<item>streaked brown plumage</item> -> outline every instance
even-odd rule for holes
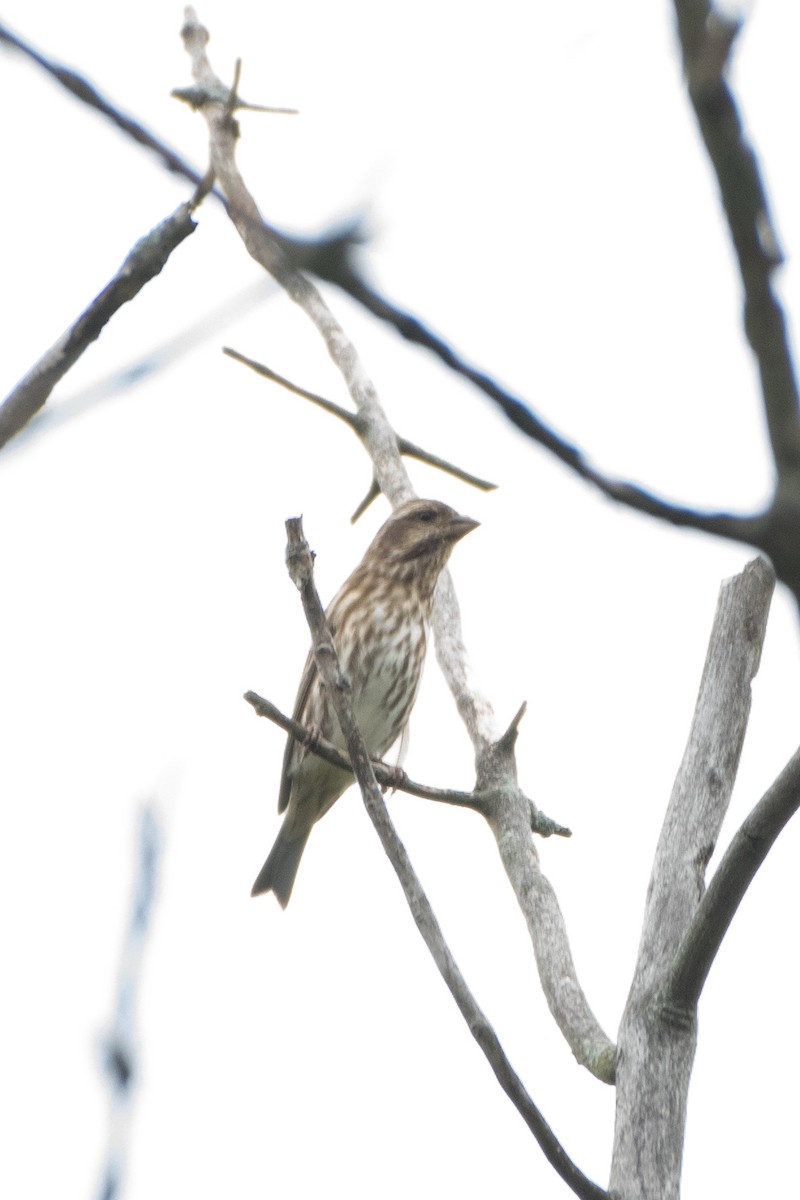
[[[460,515],[442,502],[415,499],[399,507],[378,531],[362,560],[325,611],[342,668],[350,683],[354,712],[371,758],[381,759],[405,729],[417,692],[426,651],[426,631],[437,581],[455,543],[479,524]],[[284,757],[278,811],[287,812],[275,843],[251,890],[253,896],[272,890],[284,908],[289,900],[302,853],[312,828],[353,781],[353,775],[328,763],[288,736]],[[306,662],[293,713],[294,718],[341,749],[346,749],[336,716],[310,653]]]

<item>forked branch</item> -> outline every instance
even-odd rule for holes
[[[399,778],[397,768],[372,760],[373,771],[378,782],[383,788],[401,792],[420,798],[473,810],[488,819],[492,814],[497,798],[491,794],[476,790],[468,793],[456,790],[436,788],[412,781],[402,771]],[[270,720],[300,743],[306,745],[309,751],[336,766],[352,772],[353,768],[349,758],[328,741],[321,737],[316,730],[312,732],[299,722],[287,716],[268,700],[249,690],[244,697],[258,715]],[[546,816],[530,801],[530,830],[542,837],[558,836],[571,837],[571,831]]]
[[[613,1077],[614,1046],[596,1020],[578,982],[567,941],[565,927],[553,890],[542,876],[530,832],[530,802],[518,786],[513,755],[494,753],[502,740],[491,704],[472,679],[462,635],[459,607],[449,573],[445,570],[440,577],[432,619],[438,660],[474,746],[478,779],[502,765],[504,774],[493,793],[504,798],[491,825],[496,834],[500,821],[508,834],[522,841],[513,855],[505,837],[499,845],[503,861],[530,930],[543,987],[550,1009],[577,1059],[606,1083]],[[316,288],[287,257],[263,219],[239,171],[235,157],[237,129],[224,101],[225,87],[212,70],[206,51],[209,35],[192,8],[186,8],[182,36],[191,60],[194,80],[208,97],[200,110],[208,125],[211,169],[226,198],[228,212],[249,253],[271,274],[318,329],[333,361],[344,377],[358,416],[359,434],[373,464],[374,477],[394,507],[413,497],[413,490],[398,448],[397,436],[382,408],[375,387],[365,373],[355,349]]]
[[[502,1087],[520,1113],[550,1163],[576,1195],[587,1200],[601,1200],[608,1194],[585,1176],[567,1155],[511,1065],[493,1028],[473,997],[444,939],[438,922],[388,814],[370,759],[354,717],[347,683],[340,670],[334,646],[313,578],[313,561],[302,531],[301,518],[287,520],[287,562],[290,574],[301,594],[304,609],[311,633],[318,670],[331,697],[366,808],[401,884],[414,920],[449,990]]]
[[[250,358],[229,347],[223,347],[223,353],[251,369],[256,373],[295,394],[306,399],[328,413],[335,416],[349,426],[360,437],[362,424],[360,416],[324,397],[293,383],[264,364]],[[400,454],[423,462],[483,491],[495,490],[497,485],[474,475],[418,446],[402,436],[397,434],[397,443]],[[370,495],[370,500],[376,498],[380,490],[376,487],[374,493]],[[361,505],[357,515],[361,515],[367,505]]]
[[[696,1041],[695,1005],[680,1007],[681,992],[669,984],[677,954],[698,912],[705,885],[705,869],[716,844],[732,791],[750,711],[752,681],[758,669],[775,577],[770,564],[758,558],[722,586],[690,733],[661,831],[648,890],[642,932],[633,981],[620,1028],[617,1072],[615,1141],[610,1190],[633,1200],[656,1196],[668,1200],[678,1200],[687,1099]]]

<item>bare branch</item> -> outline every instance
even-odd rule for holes
[[[397,437],[385,415],[372,382],[367,377],[350,342],[313,285],[289,262],[265,225],[234,161],[236,130],[219,99],[221,83],[211,69],[205,52],[209,34],[188,7],[182,37],[192,60],[192,72],[197,84],[208,89],[209,101],[201,108],[209,127],[211,164],[228,200],[228,211],[250,254],[265,267],[312,320],[324,338],[331,357],[344,376],[357,410],[358,431],[373,463],[374,475],[381,489],[395,507],[414,495],[398,449]],[[578,1061],[594,1070],[599,1078],[607,1079],[614,1048],[593,1017],[578,984],[568,946],[564,943],[554,964],[547,964],[540,932],[547,929],[554,939],[567,937],[552,889],[541,887],[535,855],[531,850],[531,805],[518,786],[513,757],[503,759],[507,773],[503,780],[497,777],[496,794],[515,808],[514,835],[523,839],[509,875],[535,940],[535,950],[549,1004]],[[461,631],[460,613],[449,573],[445,569],[440,576],[432,618],[437,657],[474,746],[479,780],[500,737],[491,704],[471,677]],[[579,996],[579,1003],[563,1003],[567,996]],[[566,968],[570,973],[564,978],[559,972]]]
[[[171,173],[180,175],[196,186],[200,184],[203,177],[176,152],[153,134],[134,118],[125,113],[104,96],[84,77],[72,69],[48,58],[29,43],[0,23],[0,41],[20,52],[41,67],[77,99],[103,115],[138,144],[154,153]]]
[[[0,43],[17,50],[40,67],[77,99],[105,117],[138,145],[152,153],[167,170],[184,178],[197,187],[203,183],[205,176],[139,121],[127,114],[105,96],[78,72],[49,58],[0,22]],[[353,245],[364,239],[357,223],[351,223],[318,238],[306,239],[291,237],[270,226],[271,234],[287,256],[298,268],[309,271],[324,279],[335,278],[341,273],[340,263],[347,259]],[[220,202],[224,198],[218,189],[212,193]],[[238,104],[242,107],[258,110],[258,106]]]
[[[502,388],[490,375],[464,361],[446,342],[416,318],[379,295],[364,281],[353,262],[353,247],[364,239],[356,226],[313,240],[290,238],[260,219],[256,220],[288,263],[336,284],[380,319],[389,322],[403,337],[425,347],[495,401],[514,425],[607,497],[654,518],[757,547],[772,558],[778,574],[800,601],[800,555],[796,553],[800,485],[795,468],[798,455],[797,389],[791,373],[783,316],[767,284],[770,271],[780,257],[765,203],[750,204],[753,196],[764,198],[754,158],[740,135],[738,116],[733,108],[734,121],[728,121],[741,170],[739,180],[749,184],[740,192],[752,218],[746,235],[736,243],[757,248],[756,272],[762,283],[752,289],[756,301],[766,298],[765,306],[757,302],[748,313],[748,334],[759,358],[774,454],[779,467],[780,507],[762,515],[742,517],[726,513],[701,513],[691,507],[670,504],[639,486],[609,477],[592,465],[583,452],[546,425],[524,401]],[[152,151],[167,168],[199,186],[204,177],[150,131],[116,107],[76,71],[50,60],[0,23],[0,41],[19,50],[54,77],[77,98],[103,114],[140,145]],[[731,27],[717,22],[692,73],[702,92],[722,69],[731,40]],[[676,0],[681,31],[688,30],[686,61],[698,54],[710,9],[705,0]],[[212,96],[229,98],[219,108],[226,112],[231,92],[213,76],[191,91],[192,102],[202,104]],[[730,117],[732,102],[723,84],[719,85],[726,100],[722,106]],[[739,197],[736,173],[725,199]],[[357,511],[362,511],[377,493],[372,487]],[[706,99],[703,103],[712,117],[714,106]]]
[[[31,418],[43,406],[56,385],[94,340],[98,338],[103,328],[123,304],[135,298],[144,286],[162,270],[172,252],[196,227],[191,215],[192,205],[183,204],[134,246],[116,275],[76,321],[15,388],[0,406],[0,447],[4,446]]]
[[[371,759],[376,780],[383,787],[425,799],[471,809],[488,818],[495,802],[494,798],[479,791],[468,793],[455,790],[435,788],[412,781],[402,772],[400,778],[396,768]],[[353,771],[350,759],[329,742],[297,721],[287,716],[268,700],[249,690],[243,697],[253,708],[258,716],[265,717],[308,747],[310,752],[343,769]],[[543,837],[555,836],[571,837],[571,831],[548,818],[529,801],[531,814],[530,829]]]
[[[13,446],[15,452],[32,437],[85,414],[101,403],[118,398],[128,391],[153,378],[216,334],[225,326],[274,294],[277,289],[273,280],[262,277],[207,311],[204,315],[131,360],[77,391],[63,396],[57,405],[46,407],[15,436]]]
[[[749,886],[783,828],[800,807],[800,748],[745,820],[725,852],[679,948],[660,1002],[669,1007],[681,1010],[691,1010],[696,1007],[708,974],[727,930]]]
[[[578,1062],[603,1083],[614,1083],[616,1048],[598,1023],[578,982],[564,921],[554,889],[542,871],[536,846],[527,834],[527,801],[517,785],[515,746],[519,722],[524,712],[524,706],[517,714],[505,734],[479,756],[476,791],[494,801],[486,814],[495,837],[504,867],[518,900],[527,924],[542,986],[549,1008]]]
[[[800,478],[800,406],[783,311],[772,289],[771,277],[782,259],[755,153],[747,143],[736,104],[724,78],[730,52],[739,26],[713,11],[706,0],[674,0],[689,95],[707,151],[717,179],[745,293],[745,330],[759,367],[765,411],[778,478],[778,498],[785,494],[797,496]]]
[[[256,105],[244,101],[238,94],[238,76],[230,89],[223,89],[218,98],[220,102],[226,105],[229,115],[236,111],[242,110],[279,115],[298,115],[298,110],[293,108]],[[208,101],[209,97],[205,88],[186,87],[172,89],[171,96],[186,103],[191,107],[197,109],[202,107]],[[237,60],[237,70],[240,74],[241,60]]]
[[[135,1026],[135,1004],[141,981],[143,955],[152,922],[159,868],[160,836],[157,818],[153,806],[142,807],[137,852],[137,865],[132,912],[122,951],[113,1024],[105,1043],[104,1064],[110,1090],[110,1113],[107,1152],[99,1192],[99,1200],[115,1200],[123,1191],[123,1179],[128,1137],[130,1129],[132,1093],[137,1082],[137,1050]]]
[[[356,508],[350,518],[351,524],[355,524],[358,520],[374,501],[380,496],[381,492],[379,485],[373,474],[373,477],[369,489]]]
[[[774,583],[774,571],[764,559],[758,558],[749,563],[740,574],[722,583],[688,743],[675,783],[656,852],[647,901],[637,967],[637,990],[647,990],[664,975],[694,914],[703,889],[705,868],[715,846],[734,784],[750,711],[752,680],[757,672]]]
[[[661,1001],[661,990],[679,947],[697,911],[704,888],[704,874],[730,800],[749,715],[752,679],[757,672],[775,578],[770,564],[757,558],[740,574],[722,585],[690,734],[661,831],[646,899],[644,922],[633,981],[620,1028],[617,1068],[617,1115],[611,1185],[627,1198],[657,1196],[670,1200],[678,1195],[688,1087],[695,1047],[695,1010],[680,1010]]]
[[[210,164],[227,200],[227,210],[248,251],[280,284],[318,329],[333,361],[342,374],[364,425],[363,437],[370,451],[382,489],[394,506],[413,497],[413,490],[397,450],[395,435],[382,415],[374,387],[364,370],[352,345],[313,284],[296,268],[272,230],[263,220],[254,199],[246,186],[235,162],[235,147],[238,130],[220,97],[227,89],[213,71],[206,54],[209,33],[199,22],[194,9],[187,7],[181,35],[192,62],[192,73],[198,87],[205,90],[207,98],[200,109],[209,127]]]
[[[329,400],[298,385],[293,383],[270,368],[228,347],[223,347],[223,353],[235,360],[247,366],[255,372],[299,396],[304,398],[343,421],[360,436],[360,417]],[[428,452],[398,434],[397,443],[400,454],[416,459],[445,472],[481,490],[488,491],[495,490],[497,485],[473,475],[439,457]],[[380,493],[377,487],[370,492],[370,501]],[[358,515],[363,512],[365,506],[361,506]]]
[[[493,376],[468,362],[455,351],[451,345],[416,317],[395,305],[370,287],[355,265],[352,254],[346,247],[334,270],[324,276],[363,305],[372,314],[388,323],[407,340],[430,351],[452,370],[468,380],[492,400],[514,426],[549,452],[564,465],[608,498],[629,508],[679,527],[689,528],[770,551],[765,542],[768,524],[763,516],[744,517],[724,512],[702,512],[690,507],[669,503],[647,490],[628,481],[611,477],[592,464],[585,452],[542,420],[525,400],[502,387]]]
[[[477,1042],[483,1051],[501,1086],[512,1101],[553,1167],[578,1197],[599,1200],[608,1194],[582,1173],[567,1155],[511,1065],[492,1027],[472,995],[445,941],[435,916],[388,814],[365,746],[353,714],[348,685],[341,672],[333,643],[313,580],[313,561],[302,531],[301,518],[286,521],[288,540],[286,559],[290,575],[300,591],[313,642],[318,669],[333,700],[336,713],[367,810],[400,882],[416,924],[442,976]]]

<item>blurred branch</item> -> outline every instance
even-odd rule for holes
[[[178,332],[86,387],[63,397],[56,406],[47,406],[37,414],[14,439],[14,451],[26,444],[31,437],[85,414],[99,404],[112,398],[117,398],[134,388],[151,379],[208,340],[221,329],[266,299],[276,291],[273,281],[263,277],[213,308]]]
[[[686,1101],[696,1045],[696,1011],[673,1006],[664,990],[679,949],[695,917],[705,886],[705,869],[714,850],[731,797],[750,712],[752,681],[758,670],[776,576],[767,561],[757,558],[721,587],[690,732],[660,834],[647,893],[642,931],[633,980],[619,1031],[616,1083],[616,1125],[610,1191],[626,1195],[625,1184],[635,1178],[642,1184],[636,1195],[673,1197],[678,1195],[686,1116]]]
[[[288,540],[286,557],[291,577],[300,591],[313,642],[318,670],[333,701],[337,717],[367,810],[401,884],[414,920],[437,966],[472,1034],[485,1055],[501,1086],[517,1108],[550,1163],[575,1194],[588,1200],[600,1200],[608,1194],[586,1177],[569,1158],[511,1065],[494,1030],[472,995],[445,941],[438,922],[388,814],[365,746],[353,714],[348,685],[344,681],[313,578],[312,558],[303,534],[301,518],[286,521]]]
[[[160,273],[174,249],[190,235],[196,227],[191,215],[192,204],[182,205],[133,247],[117,274],[52,348],[46,353],[0,405],[0,447],[4,446],[46,402],[54,387],[99,335],[112,316],[126,303],[135,298],[144,286]]]
[[[290,237],[263,221],[251,201],[230,212],[244,238],[249,215],[253,222],[248,249],[261,261],[253,246],[267,236],[272,248],[261,257],[286,264],[337,285],[379,319],[390,323],[404,338],[433,352],[443,363],[484,392],[520,430],[608,498],[657,519],[756,547],[772,558],[779,578],[800,598],[800,425],[797,394],[782,311],[771,289],[771,273],[781,260],[755,158],[745,141],[734,102],[722,76],[737,27],[711,13],[707,0],[675,0],[691,96],[706,145],[717,172],[745,287],[747,333],[759,363],[769,432],[778,474],[776,501],[766,513],[742,517],[727,513],[702,513],[690,507],[670,504],[645,489],[607,475],[592,465],[582,450],[547,426],[524,401],[499,385],[493,377],[468,363],[446,342],[414,316],[390,303],[367,284],[354,263],[354,249],[363,239],[358,223],[313,240]],[[156,155],[163,165],[197,185],[204,177],[150,131],[115,106],[78,73],[49,59],[0,23],[0,41],[28,56],[83,102],[110,119],[122,131]],[[183,96],[208,115],[206,104],[214,101],[233,131],[229,90],[211,73]],[[379,492],[373,484],[355,515],[359,515]],[[232,107],[246,107],[234,93]],[[215,198],[225,201],[219,188],[213,190]]]
[[[560,462],[607,497],[634,510],[680,527],[691,528],[728,539],[760,547],[766,529],[761,516],[743,517],[727,513],[704,513],[689,507],[668,503],[649,491],[627,481],[609,476],[593,465],[583,451],[544,422],[525,401],[501,386],[491,375],[467,362],[453,347],[416,317],[393,304],[370,287],[354,264],[351,247],[347,247],[338,261],[336,274],[330,273],[325,277],[338,286],[375,316],[391,325],[405,339],[430,351],[452,370],[473,384],[493,401],[515,427],[550,453]]]
[[[530,802],[518,786],[512,741],[498,732],[492,706],[472,678],[461,631],[460,611],[448,570],[440,576],[432,618],[438,661],[475,749],[478,779],[490,779],[495,800],[488,819],[497,838],[501,856],[531,934],[540,977],[551,1011],[578,1061],[607,1083],[613,1076],[614,1046],[595,1019],[578,982],[568,945],[562,916],[551,886],[543,886],[536,850],[530,834]],[[266,226],[234,160],[238,129],[220,96],[224,86],[212,70],[205,51],[210,36],[192,8],[187,8],[182,36],[191,59],[194,82],[207,89],[208,100],[201,110],[209,128],[210,168],[226,196],[228,212],[248,251],[281,285],[321,333],[332,360],[343,375],[358,415],[360,437],[372,461],[376,481],[394,507],[415,495],[398,449],[397,437],[382,408],[372,381],[367,377],[355,349],[315,287],[295,268]]]
[[[160,835],[154,807],[146,804],[141,810],[137,856],[137,875],[135,880],[132,912],[122,951],[117,990],[117,1001],[111,1030],[105,1042],[105,1068],[110,1090],[110,1108],[108,1146],[98,1200],[116,1200],[123,1192],[123,1176],[131,1118],[131,1101],[137,1073],[136,1065],[137,1053],[135,1022],[136,1005],[142,974],[144,951],[152,922],[159,869]]]
[[[231,348],[223,347],[223,353],[248,367],[258,374],[317,405],[325,411],[338,417],[360,436],[363,423],[359,415],[351,412],[321,396],[296,385],[267,366],[249,358]],[[453,476],[481,490],[488,491],[496,489],[497,485],[473,475],[439,457],[428,452],[398,434],[397,443],[400,454],[416,459]]]
[[[485,816],[490,815],[492,798],[478,791],[467,793],[450,789],[435,788],[412,781],[402,771],[398,777],[398,769],[371,759],[376,780],[383,788],[401,792],[425,799],[471,809]],[[309,730],[299,722],[287,716],[268,700],[249,690],[243,697],[253,708],[258,716],[267,718],[307,747],[310,752],[340,768],[353,772],[351,760],[331,743]],[[541,813],[530,801],[531,830],[543,837],[556,836],[570,837],[572,832]]]
[[[756,156],[746,140],[736,104],[724,77],[740,24],[714,12],[706,0],[674,0],[689,96],[718,185],[744,288],[744,327],[759,368],[765,412],[778,479],[778,499],[785,490],[796,499],[800,485],[800,405],[782,309],[772,289],[772,277],[782,258]]]
[[[151,152],[168,171],[182,177],[197,187],[204,183],[204,175],[140,122],[126,113],[106,97],[78,72],[49,58],[31,44],[13,32],[0,21],[0,43],[19,52],[43,69],[75,98],[108,119],[123,133],[143,148]],[[300,269],[308,270],[324,279],[336,277],[340,272],[340,263],[348,258],[352,247],[363,239],[358,223],[351,223],[317,238],[306,239],[291,237],[270,226],[271,234],[289,259]],[[258,111],[260,106],[244,104],[235,96],[235,106]],[[185,99],[193,103],[202,95],[191,90]],[[224,204],[224,199],[219,189],[213,188],[211,194]]]
[[[49,58],[0,22],[0,42],[20,52],[38,65],[76,98],[110,120],[117,128],[143,147],[153,152],[170,172],[181,176],[197,187],[201,182],[202,176],[176,152],[149,131],[139,121],[125,113],[104,96],[84,77],[72,69]]]

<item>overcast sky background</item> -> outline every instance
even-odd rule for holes
[[[348,430],[222,356],[224,343],[345,404],[346,390],[305,318],[268,283],[261,303],[140,386],[80,412],[74,398],[260,279],[218,205],[205,202],[196,232],[134,304],[118,315],[53,397],[52,417],[2,453],[3,626],[0,870],[3,986],[0,1193],[82,1200],[96,1195],[106,1139],[107,1099],[98,1050],[112,1013],[141,802],[155,800],[164,833],[162,872],[137,1013],[141,1069],[124,1196],[238,1197],[568,1195],[495,1082],[425,951],[357,795],[350,791],[312,835],[288,911],[248,891],[274,837],[283,736],[240,699],[252,687],[290,710],[308,644],[300,603],[283,567],[285,517],[303,513],[324,600],[342,583],[388,510],[381,501],[353,528],[348,520],[371,480],[368,460]],[[767,502],[772,478],[755,370],[740,328],[741,291],[713,182],[685,96],[669,4],[469,5],[411,0],[400,9],[350,0],[265,6],[210,0],[198,12],[211,31],[211,62],[224,79],[242,56],[241,93],[252,102],[298,107],[300,117],[241,116],[240,165],[267,218],[289,231],[311,234],[362,211],[372,236],[363,259],[374,282],[523,398],[605,469],[696,507],[748,512]],[[631,977],[653,849],[689,725],[720,580],[743,567],[748,551],[664,527],[608,504],[512,429],[484,398],[331,290],[325,294],[356,345],[399,432],[501,485],[489,496],[413,463],[413,485],[482,521],[451,560],[475,672],[503,727],[527,698],[518,752],[522,786],[575,836],[540,846],[568,923],[579,976],[604,1029],[614,1038]],[[190,195],[187,188],[18,56],[1,54],[3,395],[110,279],[134,242]],[[705,988],[687,1131],[684,1197],[787,1194],[796,1129],[796,828],[789,827],[750,891]],[[607,1183],[614,1095],[575,1064],[542,1001],[525,929],[489,834],[477,816],[396,795],[389,806],[461,966],[535,1101],[584,1172]],[[179,6],[5,2],[3,19],[44,51],[73,66],[204,170],[206,125],[168,93],[190,81]],[[798,10],[774,0],[751,6],[732,75],[763,168],[786,261],[777,283],[789,315],[799,312]],[[777,591],[725,842],[796,748],[800,677],[796,611]],[[469,788],[472,751],[432,659],[414,715],[406,767],[414,779]]]

